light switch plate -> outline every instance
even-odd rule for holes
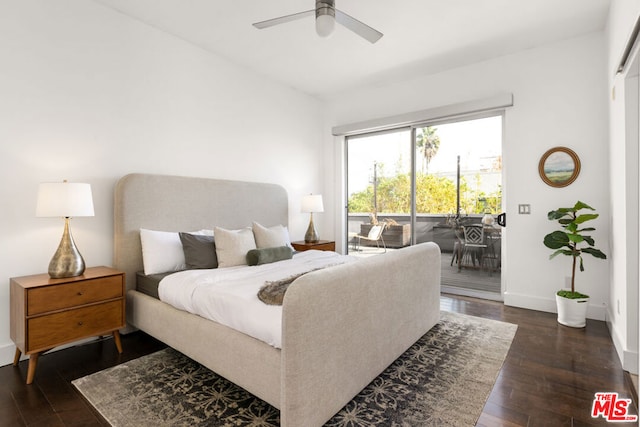
[[[521,214],[530,214],[531,212],[530,208],[530,204],[519,204],[518,207],[518,213]]]

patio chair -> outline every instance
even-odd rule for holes
[[[499,271],[501,267],[501,254],[500,250],[501,240],[501,230],[494,228],[488,227],[484,229],[485,235],[485,241],[487,245],[484,255],[484,261],[488,264],[489,275],[491,276],[493,271]]]
[[[463,227],[464,237],[464,244],[462,250],[462,258],[459,262],[459,267],[467,265],[471,265],[475,266],[477,260],[480,268],[482,267],[487,246],[484,236],[484,229],[482,225],[471,224],[473,225],[466,225]]]
[[[453,266],[454,262],[460,267],[464,244],[463,227],[455,227],[453,230],[455,237],[452,255],[450,265]]]
[[[380,240],[383,244],[384,252],[386,252],[386,245],[383,238],[383,232],[386,226],[386,222],[383,221],[371,227],[371,228],[366,236],[358,234],[354,237],[357,243],[356,250],[360,250],[361,240],[370,241],[375,242],[378,249]]]

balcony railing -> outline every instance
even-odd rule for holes
[[[448,215],[416,215],[416,243],[432,241],[439,245],[443,254],[441,268],[441,284],[444,291],[484,298],[501,300],[501,283],[500,260],[494,260],[491,270],[469,266],[462,268],[457,264],[457,259],[453,252],[457,238],[452,227],[448,223]],[[378,221],[384,221],[393,220],[403,226],[390,228],[383,237],[388,248],[397,248],[410,244],[410,237],[399,244],[398,235],[398,229],[405,231],[411,236],[410,223],[410,216],[405,214],[378,214]],[[369,214],[350,214],[348,218],[348,227],[350,238],[357,234],[365,235],[371,226]],[[352,253],[357,256],[370,256],[380,254],[384,252],[375,248],[375,242],[369,242],[362,240],[359,245],[354,245],[351,240],[348,246],[350,251],[356,248]],[[483,215],[469,215],[462,217],[464,224],[481,224]],[[493,248],[499,258],[501,250],[499,243]],[[369,247],[363,250],[362,246],[374,246],[373,250]]]
[[[415,243],[420,243],[432,241],[436,243],[440,246],[442,252],[453,252],[456,239],[453,229],[448,223],[448,215],[419,214],[416,217]],[[382,234],[388,247],[397,248],[409,245],[411,242],[410,215],[406,214],[378,214],[378,221],[384,221],[393,220],[402,227],[391,227]],[[371,226],[369,214],[349,214],[348,219],[348,230],[350,237],[357,234],[366,235]],[[470,224],[480,224],[483,216],[483,215],[464,215],[465,223]],[[375,246],[374,242],[365,243],[363,240],[362,245],[368,244]]]

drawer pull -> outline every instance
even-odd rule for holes
[[[78,297],[79,296],[82,296],[84,294],[81,292],[77,292]]]
[[[80,320],[78,323],[78,326],[82,326],[83,324],[82,320],[81,322]]]

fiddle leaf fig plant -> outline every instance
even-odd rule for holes
[[[599,214],[595,213],[581,213],[580,211],[585,210],[596,211],[592,207],[580,201],[579,201],[572,207],[553,210],[548,213],[548,219],[552,221],[557,221],[562,229],[551,232],[544,237],[544,245],[554,251],[549,258],[552,259],[558,255],[564,255],[572,257],[571,292],[565,291],[559,291],[558,295],[568,298],[585,298],[587,296],[575,291],[575,280],[576,266],[579,259],[579,265],[580,271],[584,271],[583,259],[582,254],[589,254],[597,258],[606,259],[606,255],[600,250],[594,247],[596,242],[590,235],[585,234],[596,230],[592,227],[583,227],[584,223],[598,218]]]

